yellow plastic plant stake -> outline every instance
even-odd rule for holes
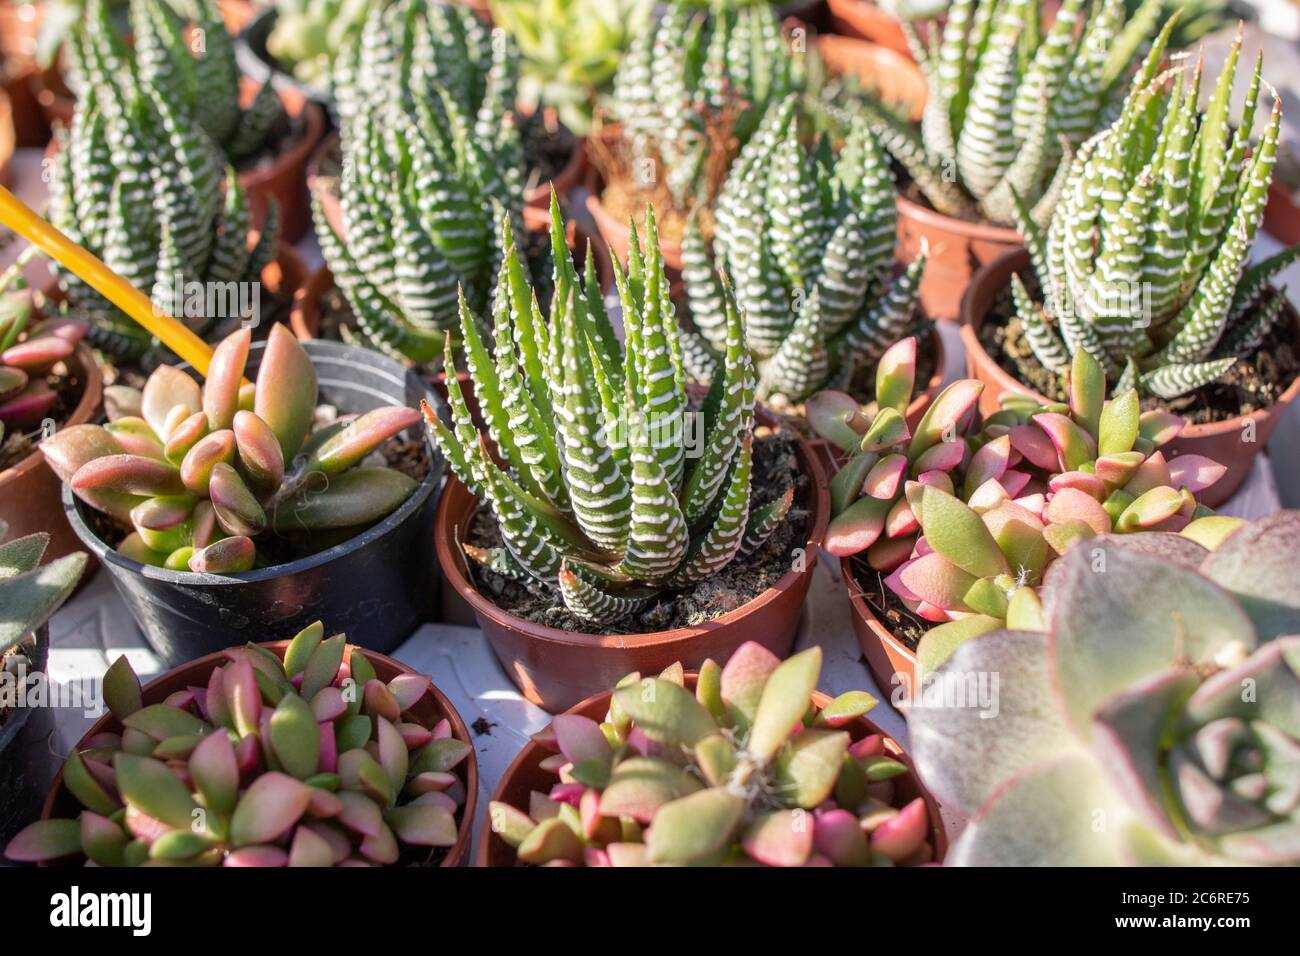
[[[212,352],[211,347],[199,336],[175,318],[157,309],[149,298],[105,265],[98,257],[75,243],[35,212],[7,189],[0,185],[0,222],[35,245],[106,298],[161,341],[177,355],[206,376]]]

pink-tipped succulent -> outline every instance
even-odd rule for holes
[[[1220,515],[1196,519],[1180,532],[1103,535],[1073,549],[1052,567],[1045,593],[1046,632],[1001,629],[964,644],[930,677],[934,700],[947,700],[975,674],[1000,674],[998,710],[917,704],[908,711],[909,732],[918,771],[943,804],[972,821],[950,850],[945,863],[977,866],[1300,865],[1300,564],[1300,512],[1280,512],[1251,523]]]
[[[728,865],[855,866],[928,863],[933,860],[928,809],[922,797],[904,800],[897,779],[910,771],[886,753],[884,738],[875,734],[854,738],[850,728],[877,702],[864,692],[846,693],[819,710],[811,704],[821,665],[821,651],[816,645],[782,662],[756,642],[739,647],[724,668],[706,660],[690,692],[680,663],[652,679],[631,673],[614,689],[604,722],[573,713],[558,716],[535,740],[555,753],[541,764],[558,778],[548,792],[532,791],[527,808],[493,801],[489,814],[494,833],[515,849],[520,863],[558,866]]]
[[[347,650],[344,634],[326,638],[318,622],[292,639],[283,658],[256,643],[226,651],[228,661],[213,669],[206,685],[177,690],[161,702],[144,704],[138,679],[125,658],[119,658],[104,675],[104,696],[121,731],[99,733],[65,760],[62,784],[84,807],[75,819],[42,819],[19,832],[4,850],[10,861],[27,862],[84,858],[88,865],[316,866],[388,865],[429,861],[437,850],[455,845],[467,790],[454,769],[470,755],[470,744],[454,737],[445,717],[426,727],[414,712],[430,689],[429,677],[405,672],[383,683],[361,649]]]
[[[61,319],[46,320],[28,328],[34,314],[32,300],[23,290],[24,284],[19,269],[13,267],[0,282],[0,471],[16,463],[28,454],[34,446],[30,436],[52,412],[58,403],[58,392],[50,383],[66,371],[66,363],[73,355],[87,328],[85,322]]]
[[[184,372],[165,365],[153,371],[142,392],[115,386],[107,396],[108,425],[79,425],[61,431],[40,446],[49,464],[83,502],[132,528],[117,550],[145,564],[195,572],[234,573],[250,570],[258,560],[255,539],[264,533],[291,542],[296,555],[320,550],[318,535],[331,542],[350,531],[363,529],[397,509],[416,486],[412,477],[368,460],[387,441],[420,421],[417,410],[400,406],[379,407],[354,418],[339,418],[318,427],[316,373],[306,352],[285,326],[273,325],[253,384],[242,382],[251,342],[251,330],[241,328],[216,346],[204,387]]]
[[[838,512],[827,534],[827,550],[845,556],[866,550],[870,567],[887,575],[886,584],[917,616],[940,625],[927,633],[917,654],[926,670],[939,665],[958,643],[1004,625],[1034,630],[1043,627],[1039,589],[1048,566],[1077,542],[1102,534],[1183,530],[1193,519],[1210,513],[1194,497],[1224,474],[1223,466],[1195,454],[1167,460],[1159,448],[1177,436],[1186,422],[1165,412],[1141,412],[1136,390],[1106,401],[1104,371],[1088,353],[1080,350],[1073,359],[1069,404],[1042,405],[1030,398],[1010,395],[977,433],[971,424],[980,383],[959,381],[938,397],[910,440],[905,436],[896,441],[897,452],[883,456],[871,436],[911,392],[895,381],[907,382],[907,343],[896,346],[901,360],[878,383],[878,395],[888,399],[861,441],[861,449],[835,479],[836,495],[856,495],[854,503]],[[816,404],[809,420],[825,437],[849,439],[861,424],[842,399],[830,398]]]

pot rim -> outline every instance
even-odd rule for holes
[[[287,148],[276,153],[272,161],[262,166],[238,174],[239,183],[245,190],[265,185],[294,167],[305,163],[312,154],[325,131],[325,117],[323,109],[314,101],[300,92],[272,85],[286,112],[292,117],[295,113],[293,106],[298,106],[297,113],[303,120],[303,128],[298,138]],[[256,83],[251,77],[245,75],[240,78],[242,83]]]
[[[887,45],[864,37],[829,32],[818,34],[813,41],[820,54],[825,52],[822,47],[833,51],[837,48],[847,57],[855,59],[875,58],[877,67],[883,70],[897,70],[908,73],[921,82],[923,96],[909,110],[907,119],[909,123],[919,123],[924,112],[925,103],[929,95],[928,86],[923,73],[915,61]]]
[[[984,222],[976,223],[942,214],[899,193],[895,199],[900,216],[917,222],[928,228],[953,234],[969,241],[994,242],[1019,247],[1023,247],[1023,238],[1017,230]]]
[[[850,582],[858,583],[858,577],[852,566],[853,557],[839,557],[841,575],[852,609],[868,626],[881,641],[888,644],[915,664],[917,660],[916,652],[898,639],[890,629],[876,615],[860,590],[856,591],[849,587]],[[879,688],[883,693],[885,688]]]
[[[448,483],[439,502],[435,523],[435,546],[439,563],[446,578],[477,615],[484,615],[499,626],[526,634],[529,639],[569,646],[635,648],[688,639],[735,625],[795,586],[817,560],[829,520],[830,502],[825,472],[813,449],[797,431],[772,416],[763,424],[785,429],[795,442],[797,455],[810,482],[809,517],[804,526],[809,537],[803,547],[808,566],[801,570],[791,569],[765,590],[740,606],[717,617],[693,626],[632,634],[597,634],[559,629],[536,623],[509,613],[480,593],[470,580],[462,549],[450,547],[453,538],[459,546],[463,538],[462,525],[452,523],[452,507],[467,499],[471,512],[480,505],[454,474],[448,474]]]
[[[911,757],[896,740],[863,714],[854,720],[864,725],[868,735],[877,734],[884,738],[886,751],[906,765],[909,775],[926,805],[934,844],[936,861],[941,863],[947,853],[948,840],[938,803],[917,772]],[[488,802],[504,802],[506,788],[512,779],[532,763],[541,759],[541,755],[550,753],[530,738],[523,746],[499,779]],[[479,831],[474,864],[478,867],[489,867],[490,849],[494,840],[500,839],[492,829],[491,814],[485,816]],[[607,709],[613,690],[605,690],[590,696],[562,713],[566,715],[583,715],[602,706]],[[832,700],[832,696],[815,689],[809,698],[818,710],[824,709]],[[698,678],[698,671],[688,671],[684,676],[687,688],[692,689]]]
[[[431,694],[441,714],[451,724],[453,736],[470,745],[470,751],[465,766],[466,799],[461,811],[457,839],[438,866],[457,866],[466,854],[473,837],[479,785],[477,753],[467,726],[450,700],[431,680],[425,694]],[[161,689],[161,685],[174,681],[184,672],[204,670],[209,673],[217,664],[228,662],[227,651],[244,645],[233,646],[192,660],[162,672],[142,687],[142,699],[148,701],[150,693]],[[344,661],[350,661],[351,654],[358,649],[369,658],[394,668],[400,673],[417,674],[421,673],[388,655],[347,642]],[[43,802],[40,819],[49,819],[63,788],[62,766],[53,780]],[[106,710],[79,739],[71,750],[80,751],[89,739],[116,721],[111,711]],[[254,642],[282,657],[290,640]]]
[[[301,93],[304,98],[318,104],[331,102],[332,97],[329,91],[302,82],[273,58],[265,48],[266,39],[278,18],[278,10],[272,5],[255,12],[233,37],[238,61],[243,73],[261,82],[270,81],[277,90],[287,87]],[[259,73],[264,75],[264,79],[259,79]]]
[[[349,539],[320,552],[270,567],[234,574],[218,574],[188,571],[182,572],[146,565],[128,558],[106,544],[87,523],[81,512],[83,505],[66,482],[62,482],[62,503],[67,520],[82,543],[102,562],[149,579],[176,586],[203,587],[230,586],[262,582],[301,573],[339,559],[372,543],[403,523],[422,506],[438,487],[445,472],[445,461],[430,439],[426,429],[423,434],[430,457],[430,471],[400,506],[382,520]],[[420,380],[421,395],[436,409],[440,409],[443,401],[426,383]],[[371,354],[366,350],[344,344],[323,342],[316,345]]]
[[[1030,266],[1028,251],[1023,246],[1008,251],[979,269],[973,277],[962,299],[959,331],[967,356],[968,375],[977,376],[978,365],[984,367],[1005,391],[1014,391],[1030,396],[1043,403],[1050,403],[1049,399],[1007,373],[983,346],[977,334],[988,313],[975,314],[973,292],[977,286],[998,281],[999,272],[1013,273]],[[1297,375],[1275,402],[1259,410],[1219,421],[1204,423],[1189,423],[1178,438],[1209,438],[1240,431],[1241,422],[1267,420],[1293,403],[1300,395],[1300,375]],[[1284,313],[1289,314],[1296,331],[1296,340],[1300,343],[1300,312],[1288,298],[1284,303]]]
[[[60,427],[65,428],[88,423],[97,416],[102,399],[103,384],[101,371],[92,353],[85,343],[80,342],[74,354],[82,369],[85,384],[81,397],[70,416]],[[19,479],[34,470],[46,465],[38,445],[23,459],[0,472],[0,493],[4,492],[6,485]]]

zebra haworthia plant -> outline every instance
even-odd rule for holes
[[[726,347],[727,325],[719,271],[725,271],[735,284],[735,296],[745,316],[747,340],[759,367],[758,396],[764,400],[779,396],[794,404],[834,382],[844,388],[858,364],[871,364],[900,337],[913,319],[926,258],[923,252],[897,280],[892,277],[897,216],[892,179],[886,159],[866,125],[857,122],[838,157],[833,157],[825,140],[810,154],[799,141],[798,97],[791,95],[770,108],[754,138],[743,148],[718,199],[712,260],[694,217],[683,244],[684,279],[694,321],[705,341],[699,342],[684,332],[691,372],[711,379],[717,355]]]
[[[565,242],[558,205],[552,204],[552,237],[556,287],[549,325],[543,317],[515,249],[510,246],[500,272],[492,319],[495,354],[481,338],[474,317],[462,303],[461,329],[473,391],[505,468],[495,461],[482,434],[476,433],[458,383],[447,379],[453,423],[449,429],[425,406],[425,417],[455,473],[494,514],[504,544],[495,550],[465,546],[469,556],[497,573],[553,588],[574,615],[601,625],[644,610],[664,591],[692,586],[760,547],[784,519],[793,501],[793,483],[775,500],[754,503],[751,494],[754,375],[738,310],[728,292],[729,347],[702,410],[701,456],[687,460],[684,430],[692,413],[678,336],[652,210],[647,213],[645,256],[634,229],[628,272],[613,262],[627,344],[621,349],[603,304],[589,250],[585,278],[580,280]]]
[[[1300,862],[1300,790],[1295,781],[1300,747],[1300,576],[1294,556],[1300,548],[1300,514],[1289,510],[1249,523],[1221,517],[1191,524],[1181,532],[1098,538],[1071,552],[1053,567],[1042,629],[1000,630],[963,645],[929,680],[938,701],[976,674],[1000,673],[1002,693],[996,715],[973,708],[912,706],[907,724],[918,771],[943,804],[975,821],[951,847],[946,863],[981,866],[1138,866],[1292,865]]]
[[[501,30],[490,35],[471,10],[430,0],[405,0],[372,10],[359,38],[336,59],[336,93],[340,112],[343,167],[339,185],[344,235],[337,233],[316,201],[316,229],[326,261],[351,305],[360,332],[371,346],[395,356],[428,363],[442,353],[443,333],[458,326],[458,286],[476,310],[485,309],[501,254],[499,217],[505,216],[519,231],[522,221],[523,158],[513,114],[517,76],[517,52]]]
[[[885,585],[922,619],[942,624],[924,635],[917,657],[927,669],[938,665],[957,644],[1003,625],[1031,628],[1041,622],[1042,608],[1037,590],[1049,565],[1081,541],[1103,534],[1179,530],[1211,514],[1194,497],[1225,474],[1223,465],[1190,453],[1167,460],[1159,448],[1178,435],[1186,421],[1164,412],[1141,412],[1135,389],[1106,402],[1102,368],[1083,350],[1075,354],[1069,404],[1041,406],[1034,400],[1011,395],[977,434],[971,428],[982,384],[971,379],[955,383],[938,396],[911,436],[900,413],[910,395],[909,359],[916,348],[909,339],[882,358],[875,420],[868,420],[849,396],[825,392],[809,401],[809,421],[819,433],[855,454],[832,481],[833,520],[826,535],[826,550],[843,557],[865,552],[871,569],[888,575]]]
[[[1262,54],[1253,71],[1235,133],[1229,115],[1241,44],[1239,35],[1204,110],[1201,106],[1201,71],[1199,63],[1188,80],[1183,68],[1175,67],[1135,89],[1116,123],[1085,146],[1073,164],[1063,198],[1046,233],[1022,214],[1020,224],[1047,302],[1034,304],[1018,276],[1012,280],[1018,315],[1035,357],[1049,370],[1063,370],[1073,349],[1086,349],[1102,363],[1117,392],[1136,386],[1143,393],[1170,400],[1220,378],[1241,358],[1253,355],[1283,311],[1285,294],[1268,286],[1270,278],[1300,257],[1299,245],[1252,266],[1246,264],[1263,215],[1276,155],[1282,116],[1277,94],[1260,142],[1250,145],[1266,84],[1261,80]]]
[[[774,11],[766,7],[741,9],[717,8],[707,13],[691,11],[680,5],[669,4],[652,28],[638,34],[619,66],[609,110],[610,117],[622,124],[633,162],[653,163],[675,203],[684,205],[703,198],[708,185],[708,165],[719,131],[743,145],[757,126],[768,105],[800,87],[799,70]],[[726,130],[715,128],[725,122]]]
[[[470,755],[471,745],[454,737],[446,717],[426,727],[413,711],[431,688],[428,676],[403,672],[384,682],[360,648],[347,649],[343,633],[327,638],[319,621],[291,640],[283,657],[254,642],[228,650],[203,685],[176,690],[161,702],[144,704],[140,682],[125,657],[119,657],[104,675],[104,698],[121,729],[97,733],[65,759],[61,781],[82,808],[76,818],[45,818],[20,831],[4,850],[17,863],[83,858],[87,866],[369,866],[414,863],[456,843],[466,795],[463,781],[452,771]]]
[[[183,76],[166,67],[169,23],[154,3],[136,2],[134,60],[114,31],[104,29],[93,14],[72,37],[82,82],[71,128],[59,131],[50,187],[50,219],[66,235],[93,253],[139,290],[152,290],[159,309],[171,314],[182,287],[191,282],[223,284],[257,282],[276,251],[279,211],[272,203],[256,243],[251,240],[251,210],[235,173],[205,127],[195,124],[194,106],[176,92],[188,88]],[[138,358],[154,344],[148,333],[73,273],[56,266],[71,311],[91,320],[90,341],[116,358]],[[249,316],[207,314],[204,308],[178,317],[202,336],[214,333],[222,320],[245,319]],[[201,61],[192,68],[198,77],[207,77],[212,69]]]
[[[691,693],[679,662],[652,679],[633,672],[616,685],[603,722],[573,713],[560,715],[534,740],[553,753],[541,766],[559,776],[548,792],[531,791],[527,808],[494,801],[488,811],[494,834],[514,848],[519,862],[553,866],[741,865],[800,866],[920,865],[932,861],[935,849],[927,840],[931,820],[923,797],[902,798],[897,782],[909,772],[905,764],[888,755],[882,735],[850,736],[854,722],[877,703],[864,692],[847,692],[818,709],[811,703],[823,659],[816,645],[782,662],[762,645],[748,641],[736,650],[724,668],[705,660]]]
[[[163,364],[151,374],[142,392],[116,385],[109,398],[110,420],[106,425],[79,425],[63,429],[39,445],[48,464],[84,503],[132,529],[117,549],[132,560],[177,571],[236,573],[252,569],[259,558],[254,539],[264,535],[289,539],[295,554],[320,550],[317,534],[332,544],[342,534],[368,526],[398,508],[414,489],[416,481],[397,470],[371,464],[367,459],[389,439],[420,421],[414,408],[383,406],[352,419],[340,418],[317,427],[317,377],[309,356],[285,326],[274,324],[253,383],[242,384],[252,334],[246,329],[233,333],[215,348],[204,387],[182,371]]]
[[[68,46],[71,59],[69,84],[80,96],[87,87],[131,80],[155,88],[171,105],[206,133],[234,165],[249,161],[265,149],[274,129],[287,121],[283,106],[269,79],[259,89],[247,109],[241,105],[240,80],[242,73],[236,61],[234,40],[227,32],[218,0],[183,0],[179,4],[158,0],[130,0],[131,45],[128,49],[115,28],[105,0],[90,0],[85,17]],[[189,19],[180,18],[173,8],[185,7]]]
[[[882,139],[933,207],[943,215],[981,219],[1003,226],[1015,224],[1013,191],[1018,193],[1041,222],[1051,215],[1069,153],[1109,122],[1120,104],[1129,70],[1157,24],[1163,0],[1148,0],[1127,23],[1123,0],[1064,0],[1051,27],[1042,26],[1040,3],[1027,0],[957,0],[949,7],[946,23],[928,46],[905,24],[916,57],[926,75],[929,91],[919,131],[867,99],[860,102]],[[1164,48],[1165,31],[1144,68],[1151,71]]]

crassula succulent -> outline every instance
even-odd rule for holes
[[[155,2],[136,3],[135,51],[133,59],[115,32],[104,28],[92,13],[69,46],[76,51],[82,79],[73,125],[60,133],[50,181],[50,218],[53,224],[137,288],[153,294],[158,308],[172,314],[181,287],[191,282],[228,285],[257,282],[275,253],[279,216],[273,203],[255,243],[250,232],[252,212],[236,175],[211,132],[196,120],[195,108],[177,90],[190,88],[167,51],[176,41],[168,17]],[[115,358],[138,358],[153,345],[149,334],[76,275],[57,266],[60,284],[73,314],[91,319],[90,341]],[[243,321],[253,316],[208,314],[207,309],[176,316],[202,335],[216,334],[221,320]],[[221,112],[205,91],[199,118],[213,118]],[[190,67],[205,78],[211,68]]]
[[[631,161],[657,165],[656,178],[664,183],[675,202],[685,205],[700,198],[708,183],[708,166],[720,133],[743,144],[752,135],[768,106],[799,87],[798,69],[774,11],[766,6],[741,9],[718,7],[706,13],[674,4],[666,6],[652,28],[637,34],[619,66],[609,109],[610,118],[622,124],[623,137],[631,149]]]
[[[40,445],[47,462],[83,502],[132,530],[117,547],[122,554],[146,564],[197,572],[232,573],[250,570],[260,560],[254,539],[272,537],[296,553],[311,553],[349,531],[361,530],[399,507],[415,487],[414,478],[369,460],[384,443],[419,421],[419,412],[402,406],[380,407],[359,416],[318,422],[316,374],[308,354],[285,327],[275,324],[262,354],[255,384],[242,382],[252,337],[248,328],[232,334],[216,347],[204,386],[184,372],[164,364],[151,374],[142,392],[119,386],[112,389],[107,425],[79,425],[59,431]]]
[[[446,717],[427,727],[411,712],[430,690],[430,678],[406,671],[384,683],[360,648],[347,648],[343,634],[326,638],[318,622],[291,640],[283,657],[255,643],[226,651],[227,660],[214,667],[205,685],[178,689],[160,702],[144,704],[139,680],[123,656],[105,673],[103,694],[119,727],[93,735],[63,763],[62,785],[82,807],[76,819],[41,819],[16,835],[4,852],[10,860],[24,862],[85,858],[87,865],[360,866],[426,862],[437,849],[454,846],[466,787],[453,770],[469,756],[471,745],[454,737]]]
[[[1107,402],[1102,368],[1084,351],[1074,357],[1069,404],[1040,406],[1034,399],[1012,396],[1004,400],[1004,408],[973,432],[974,415],[982,384],[971,379],[954,383],[938,396],[911,435],[901,414],[910,395],[913,339],[892,348],[880,362],[875,420],[867,419],[852,399],[841,393],[824,393],[809,401],[809,420],[817,431],[849,451],[858,437],[856,453],[832,481],[833,518],[824,543],[829,552],[842,558],[864,552],[871,569],[887,574],[886,585],[921,619],[943,624],[927,633],[918,652],[924,664],[935,665],[959,642],[1001,626],[1036,626],[1043,615],[1038,589],[1049,565],[1079,542],[1103,534],[1179,530],[1208,512],[1194,496],[1224,475],[1225,467],[1194,453],[1167,460],[1159,448],[1178,435],[1186,421],[1164,412],[1142,412],[1134,389]]]
[[[405,0],[372,9],[362,33],[336,60],[336,92],[341,120],[342,172],[338,184],[344,235],[337,233],[316,196],[316,230],[326,260],[352,308],[358,332],[370,346],[395,356],[428,363],[441,353],[444,331],[458,327],[458,289],[476,310],[485,309],[500,259],[500,218],[508,218],[517,232],[522,225],[523,151],[513,115],[518,67],[515,46],[500,30],[490,35],[477,16],[467,9],[431,0]]]
[[[861,866],[928,863],[934,858],[928,809],[923,798],[899,799],[897,783],[908,767],[886,753],[883,736],[851,734],[857,719],[876,704],[874,697],[853,691],[819,706],[812,700],[823,658],[819,647],[812,647],[782,662],[756,642],[738,648],[724,668],[706,660],[691,687],[678,663],[655,678],[632,674],[617,684],[603,722],[575,713],[560,715],[535,740],[556,753],[541,763],[558,778],[549,792],[532,791],[527,808],[493,801],[488,814],[494,834],[516,849],[517,860],[528,864],[606,866],[685,865]]]
[[[746,320],[746,337],[759,369],[758,397],[796,403],[834,382],[846,387],[857,365],[875,362],[913,320],[926,256],[922,253],[897,280],[893,277],[896,210],[892,178],[886,159],[866,124],[856,124],[837,158],[825,140],[810,154],[800,141],[797,95],[771,106],[759,129],[737,159],[718,199],[711,257],[695,216],[683,242],[684,275],[693,321],[705,341],[686,352],[692,372],[709,379],[726,344],[727,328],[719,271],[725,270],[735,285],[735,294]]]
[[[50,384],[74,353],[86,330],[85,322],[56,319],[31,324],[34,314],[32,300],[25,292],[19,266],[13,266],[0,279],[0,472],[26,457],[36,447],[30,437],[58,404],[58,392]]]
[[[751,501],[753,399],[754,377],[738,310],[728,291],[729,342],[726,358],[700,411],[703,431],[699,457],[687,458],[684,436],[693,412],[652,209],[647,213],[645,257],[634,229],[628,272],[613,262],[627,346],[621,347],[605,310],[589,256],[584,280],[577,276],[557,204],[552,204],[552,244],[557,276],[549,324],[543,317],[513,245],[502,265],[493,310],[494,355],[480,337],[474,316],[462,306],[461,331],[475,395],[502,465],[491,455],[485,435],[476,431],[458,383],[447,380],[453,423],[450,429],[426,407],[425,416],[453,471],[494,514],[504,547],[486,550],[467,546],[468,556],[499,573],[557,591],[570,612],[593,623],[610,622],[649,607],[659,594],[699,583],[741,556],[757,550],[785,518],[793,501],[793,482],[772,501]]]
[[[1134,865],[1295,864],[1300,861],[1300,790],[1295,781],[1300,742],[1300,575],[1295,559],[1300,544],[1300,512],[1281,512],[1243,526],[1240,520],[1214,516],[1195,521],[1180,532],[1099,537],[1068,553],[1051,571],[1042,630],[998,630],[964,644],[929,680],[936,702],[977,672],[1000,675],[997,713],[968,706],[926,706],[925,698],[913,702],[907,716],[917,770],[939,799],[972,820],[948,853],[947,863],[977,865]]]
[[[1199,63],[1189,79],[1183,67],[1175,67],[1134,88],[1118,121],[1084,146],[1072,165],[1062,200],[1045,233],[1024,215],[1019,219],[1045,298],[1043,305],[1034,304],[1018,276],[1013,281],[1017,313],[1035,357],[1046,368],[1057,371],[1068,364],[1070,351],[1085,348],[1100,361],[1117,392],[1136,386],[1143,394],[1170,400],[1220,378],[1241,358],[1254,355],[1282,312],[1286,294],[1268,287],[1269,279],[1300,256],[1298,245],[1253,266],[1247,264],[1271,182],[1282,118],[1280,98],[1276,97],[1261,140],[1252,146],[1251,137],[1260,105],[1262,56],[1255,66],[1234,133],[1229,116],[1241,41],[1239,36],[1203,111]]]
[[[936,211],[950,216],[982,219],[1003,225],[1015,224],[1014,196],[1017,192],[1039,220],[1045,221],[1057,200],[1069,153],[1109,122],[1121,102],[1131,66],[1156,28],[1163,0],[1147,0],[1127,22],[1124,0],[1064,0],[1049,28],[1042,24],[1042,4],[1028,0],[956,0],[948,7],[946,23],[928,43],[919,38],[910,23],[903,23],[915,56],[926,75],[929,91],[920,130],[866,99],[859,104],[886,144]],[[1167,39],[1167,30],[1152,50],[1144,70],[1152,76]]]

